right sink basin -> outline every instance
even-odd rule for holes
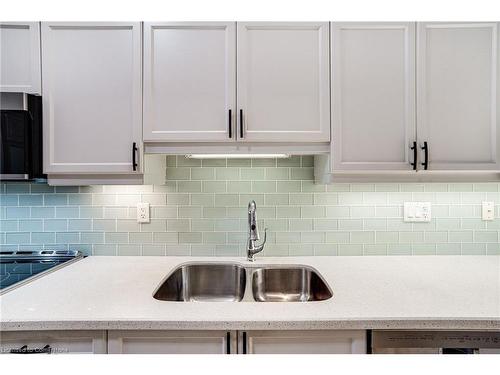
[[[303,266],[271,266],[254,269],[252,276],[252,289],[254,300],[258,302],[298,302],[319,301],[326,300],[332,297],[332,292],[326,283],[318,274],[314,269]]]

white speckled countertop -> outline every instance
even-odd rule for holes
[[[131,257],[88,257],[0,296],[0,330],[84,329],[318,329],[500,329],[500,256],[464,256],[324,257],[258,258],[257,264],[305,264],[317,269],[333,290],[334,297],[326,301],[302,303],[214,302],[169,302],[154,300],[152,294],[161,281],[179,264],[194,261],[247,262],[242,258]]]

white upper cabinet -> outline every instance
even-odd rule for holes
[[[209,141],[233,141],[235,137],[234,129],[236,90],[236,73],[235,68],[236,38],[234,22],[220,23],[151,23],[145,22],[144,27],[144,141],[184,141],[188,142]]]
[[[44,172],[49,173],[117,173],[126,174],[139,173],[142,167],[139,158],[142,142],[141,23],[62,23],[42,22],[42,52],[44,147]],[[134,172],[133,161],[134,157],[138,164]],[[134,142],[138,150],[133,150]]]
[[[0,22],[0,92],[12,92],[36,94],[41,94],[40,47],[40,24],[37,22]]]
[[[413,152],[410,148],[416,140],[415,127],[415,23],[332,23],[331,29],[332,73],[332,153],[334,170],[411,170],[414,156]]]
[[[330,117],[329,40],[329,23],[307,22],[237,22],[237,53],[238,137],[240,141],[257,142],[328,142],[330,138]]]
[[[498,52],[498,23],[420,23],[418,27],[417,78],[417,99],[418,139],[421,147],[427,141],[429,162],[428,170],[455,170],[499,169],[500,133],[498,114],[498,69],[499,65]],[[425,161],[423,151],[420,160]]]

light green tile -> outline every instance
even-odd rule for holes
[[[487,193],[483,192],[469,192],[465,193],[460,193],[461,199],[461,203],[464,204],[481,204],[481,202],[486,200],[487,198]]]
[[[399,232],[387,231],[388,232],[381,231],[377,231],[376,234],[375,242],[380,244],[384,243],[389,244],[398,243],[399,241]]]
[[[339,247],[338,254],[342,256],[359,256],[363,255],[363,245],[359,244],[340,244]]]
[[[164,219],[151,219],[149,223],[140,224],[140,228],[141,232],[162,232],[166,230],[166,220]]]
[[[276,181],[253,181],[252,184],[252,192],[261,193],[275,193],[276,191]]]
[[[108,245],[109,243],[113,244],[117,244],[120,243],[125,244],[129,242],[128,239],[128,233],[124,232],[108,232],[110,233],[105,233],[105,241]]]
[[[439,192],[435,193],[435,201],[441,204],[460,204],[461,202],[461,193],[451,193],[453,192],[445,193],[444,193]]]
[[[120,219],[116,220],[116,230],[119,232],[139,232],[140,230],[140,224],[134,219]],[[94,224],[94,228],[95,230],[95,226]],[[94,222],[95,224],[95,219]]]
[[[247,207],[248,203],[253,200],[255,201],[258,207],[263,206],[265,202],[265,194],[249,193],[251,194],[239,194],[239,205],[243,207]]]
[[[266,194],[265,197],[265,204],[269,206],[276,205],[288,205],[289,203],[289,195],[287,194]]]
[[[190,168],[184,167],[179,167],[175,168],[167,168],[166,171],[166,176],[167,180],[189,180],[191,176],[190,172]]]
[[[238,231],[240,228],[240,224],[238,220],[230,219],[218,219],[213,221],[214,225],[214,230],[217,231],[224,231],[228,232],[233,231]],[[247,225],[245,220],[245,227],[242,229],[247,229]]]
[[[285,231],[289,230],[288,219],[266,219],[264,225],[268,230],[269,231]],[[290,225],[290,230],[296,230],[298,229],[293,229]]]
[[[179,206],[178,209],[178,217],[181,218],[201,218],[202,214],[202,207],[200,206]]]
[[[227,235],[227,243],[236,244],[246,244],[248,235],[247,232],[228,232]],[[268,237],[267,241],[271,242],[269,234]],[[268,244],[268,242],[265,243]]]
[[[177,182],[178,190],[179,192],[186,193],[190,192],[193,193],[197,192],[201,192],[201,181],[179,181]]]
[[[277,181],[277,191],[283,193],[293,193],[300,192],[301,190],[301,181]]]
[[[289,219],[289,227],[290,231],[308,231],[313,230],[313,219]],[[282,219],[285,220],[287,219]]]
[[[423,243],[424,241],[424,232],[400,232],[399,237],[400,244],[401,243]]]
[[[276,238],[276,243],[299,243],[300,241],[300,232],[275,232]]]
[[[116,225],[117,221],[112,219],[94,219],[93,222],[93,230],[96,231],[116,231]]]
[[[214,220],[212,219],[192,219],[191,222],[191,229],[194,231],[214,231]]]
[[[442,183],[428,183],[424,184],[424,191],[429,192],[444,192],[448,191],[448,184]]]
[[[203,193],[225,193],[226,191],[226,182],[224,181],[203,181],[202,184],[202,189]]]
[[[364,219],[363,222],[364,229],[369,230],[387,230],[387,220],[385,219]]]
[[[327,185],[327,191],[330,192],[346,192],[350,191],[350,184],[340,183],[332,183],[334,184]]]
[[[93,255],[98,256],[113,256],[117,255],[117,246],[115,245],[94,245],[93,248]]]
[[[191,246],[188,244],[167,244],[166,247],[166,255],[171,256],[189,256],[191,253]]]
[[[167,167],[176,167],[177,165],[177,156],[173,155],[167,155],[166,158],[166,163]]]
[[[332,206],[330,207],[326,207],[326,217],[333,218],[348,218],[350,215],[350,208],[348,207],[342,207]]]
[[[478,218],[474,218],[470,219],[466,218],[462,218],[461,221],[461,228],[464,229],[500,229],[500,220],[496,220],[491,222],[487,222],[487,223]]]
[[[437,218],[436,221],[436,229],[439,230],[448,230],[459,229],[460,227],[460,219],[453,219]]]
[[[391,256],[408,256],[412,254],[412,248],[410,244],[397,244],[399,245],[392,244],[388,244],[387,247],[387,254]]]
[[[289,199],[290,205],[312,205],[313,203],[313,199],[314,195],[311,193],[290,193],[289,195]]]
[[[224,207],[204,207],[203,210],[203,217],[206,218],[225,218],[226,216],[226,208]]]
[[[369,244],[365,244],[363,247],[363,255],[369,256],[382,255],[387,255],[387,245],[377,244],[379,245]]]
[[[215,197],[215,206],[238,206],[240,203],[239,195],[237,194],[216,194]]]
[[[257,180],[264,180],[265,178],[265,169],[263,168],[241,168],[240,170],[240,174],[241,180],[250,180],[252,181]]]
[[[338,195],[335,193],[314,193],[314,204],[317,205],[337,205],[338,203]]]
[[[436,245],[434,244],[413,244],[412,247],[412,254],[415,255],[435,255],[436,253]]]
[[[326,232],[326,242],[329,243],[339,244],[340,243],[346,244],[350,242],[350,233],[348,232],[344,232],[336,231],[334,232]]]
[[[462,205],[458,206],[450,206],[449,209],[449,216],[452,217],[462,217],[462,218],[466,217],[470,218],[474,216],[474,207],[469,205]]]
[[[500,255],[500,244],[496,243],[498,244],[487,244],[487,255]]]
[[[461,253],[461,244],[451,243],[449,244],[437,244],[436,247],[436,255],[460,255]]]
[[[180,232],[179,235],[179,243],[201,243],[202,241],[202,232]]]
[[[301,217],[304,218],[321,218],[326,216],[326,211],[325,207],[321,206],[301,206]]]
[[[177,218],[177,207],[175,206],[171,206],[167,207],[153,207],[152,210],[152,217],[157,218]]]
[[[288,180],[290,177],[290,168],[265,168],[265,178],[269,180]]]
[[[214,180],[215,178],[215,169],[213,168],[191,168],[191,179],[194,180]]]
[[[326,239],[326,234],[325,232],[311,231],[309,232],[301,232],[301,242],[304,243],[324,243]]]
[[[169,205],[185,205],[189,204],[189,194],[183,193],[170,193],[166,195],[167,203]]]
[[[474,232],[474,241],[477,242],[485,242],[487,243],[498,242],[498,232],[496,231],[482,231],[478,230]]]
[[[338,255],[338,245],[332,244],[314,244],[313,247],[315,256],[334,256]]]
[[[429,243],[444,243],[448,242],[448,232],[446,231],[438,231],[434,232],[430,231],[429,232],[425,232],[424,237],[424,242]]]
[[[412,193],[410,192],[397,192],[395,193],[388,193],[387,198],[387,204],[390,205],[403,205],[404,202],[408,201],[412,201]]]
[[[375,243],[375,232],[371,231],[355,231],[351,232],[351,237],[350,242],[353,243],[357,243],[368,244]]]
[[[121,244],[117,247],[117,254],[120,256],[137,256],[141,255],[141,246],[137,244],[133,245]]]
[[[380,183],[375,185],[375,191],[384,192],[398,192],[399,190],[399,184],[395,183]]]
[[[330,231],[337,230],[338,228],[338,220],[336,219],[313,219],[313,224],[314,230]]]
[[[153,235],[152,233],[143,232],[137,233],[139,232],[130,232],[129,235],[129,243],[134,244],[143,244],[152,243]]]
[[[372,205],[383,205],[387,204],[387,193],[383,192],[367,192],[363,193],[363,204]]]
[[[313,180],[314,178],[314,169],[309,167],[301,167],[297,168],[291,168],[290,171],[291,172],[290,177],[293,180]]]
[[[227,192],[232,193],[248,193],[252,192],[252,185],[251,181],[228,181],[227,184]]]
[[[486,255],[487,251],[486,248],[487,244],[469,243],[462,243],[462,255]]]
[[[424,191],[424,186],[423,184],[405,183],[404,184],[400,184],[400,191],[403,192],[413,192]]]
[[[143,245],[142,248],[142,255],[145,256],[162,256],[166,255],[166,249],[165,245]]]
[[[221,232],[204,232],[202,236],[203,238],[203,243],[216,244],[225,244],[226,242],[226,234]]]
[[[240,178],[240,169],[231,167],[232,168],[217,168],[215,169],[216,173],[216,179],[219,180],[226,180],[224,181],[231,180],[239,180]]]
[[[474,191],[481,192],[497,192],[499,189],[499,184],[497,183],[475,183],[473,187]]]
[[[276,159],[251,159],[251,163],[252,167],[276,167],[277,163]]]
[[[128,211],[127,207],[105,207],[104,210],[104,218],[107,219],[124,219],[128,218]],[[57,216],[57,211],[56,214]]]
[[[178,243],[179,241],[177,232],[156,232],[154,233],[153,234],[153,242],[156,243]]]
[[[290,244],[289,247],[289,255],[292,256],[310,256],[314,255],[314,249],[313,244]]]
[[[462,231],[450,231],[449,234],[449,241],[452,242],[472,242],[473,240],[473,233],[474,232],[470,231],[460,230]]]
[[[189,219],[167,219],[167,231],[179,232],[184,231],[189,231],[190,229],[190,223]]]
[[[338,222],[338,229],[341,230],[363,230],[363,220],[361,219],[339,219]]]
[[[274,244],[267,244],[263,252],[263,256],[288,256],[289,254],[289,245],[287,244],[278,244],[272,243]]]
[[[338,193],[338,203],[342,205],[351,205],[355,204],[359,205],[363,203],[363,194],[359,192],[342,192]]]
[[[192,244],[190,245],[191,249],[191,256],[205,257],[206,256],[214,256],[215,254],[215,248],[212,246],[208,246],[204,244],[203,245],[197,244]],[[239,160],[237,159],[229,159],[228,162],[232,160]]]

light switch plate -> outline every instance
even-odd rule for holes
[[[494,210],[495,210],[494,206],[494,202],[487,201],[483,201],[482,204],[482,220],[485,221],[490,221],[494,220],[495,213]]]
[[[137,222],[140,223],[150,223],[150,207],[149,203],[138,203],[137,206]]]
[[[404,202],[404,222],[431,222],[431,202]]]

